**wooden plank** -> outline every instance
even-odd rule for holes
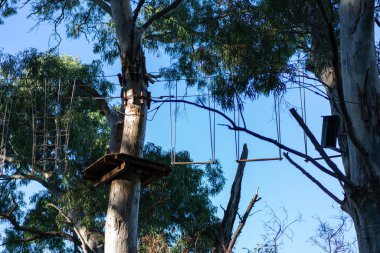
[[[171,169],[166,165],[164,165],[160,163],[145,159],[144,158],[136,157],[121,153],[117,154],[114,155],[115,159],[126,161],[128,161],[131,165],[133,167],[139,167],[143,169],[141,170],[152,169],[150,170],[167,171]]]
[[[272,158],[262,158],[250,159],[246,159],[236,160],[236,162],[252,162],[267,161],[280,161],[284,158],[280,157],[274,157]]]
[[[95,187],[99,186],[99,185],[110,181],[126,171],[128,166],[126,162],[124,162],[118,166],[107,173],[100,178],[101,179],[96,180],[94,185]]]
[[[215,161],[211,161],[207,162],[173,162],[170,164],[175,165],[186,165],[195,164],[204,165],[211,164],[215,164]]]

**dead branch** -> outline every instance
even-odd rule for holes
[[[85,241],[83,237],[79,231],[76,227],[74,222],[63,212],[61,208],[52,203],[48,203],[47,206],[51,207],[57,210],[65,219],[67,223],[72,225],[73,227],[73,229],[79,239],[81,243],[81,247],[84,253],[89,253],[87,249]]]
[[[241,193],[241,186],[242,180],[244,173],[246,162],[239,162],[235,178],[232,185],[231,190],[229,201],[226,210],[224,210],[224,215],[220,225],[218,229],[218,235],[217,239],[218,239],[216,243],[215,248],[217,248],[217,252],[224,252],[228,246],[231,240],[231,236],[236,217],[238,213],[238,209],[240,201]],[[248,155],[248,149],[246,144],[244,144],[240,159],[243,160],[247,159]]]
[[[316,179],[304,169],[293,160],[289,157],[288,153],[284,153],[286,152],[283,153],[286,159],[299,170],[308,178],[314,183],[325,193],[329,196],[340,205],[344,204],[343,203],[343,201],[341,200],[331,192],[325,187]]]
[[[293,108],[289,110],[291,111],[290,112],[295,119],[301,127],[312,143],[318,152],[326,163],[333,171],[336,174],[337,178],[349,186],[352,187],[352,183],[339,169],[335,163],[331,160],[317,140],[311,131],[308,127],[294,108]]]
[[[234,246],[237,240],[237,239],[241,232],[248,218],[251,211],[254,206],[261,198],[259,198],[258,192],[257,192],[249,204],[246,211],[241,220],[236,230],[231,239],[231,241],[228,246],[226,253],[231,253]]]
[[[335,173],[332,172],[328,169],[323,166],[311,157],[301,152],[291,148],[275,140],[259,134],[250,130],[246,128],[237,126],[233,120],[224,113],[216,109],[192,102],[186,100],[176,99],[153,99],[150,101],[160,103],[176,102],[188,104],[213,112],[219,115],[228,121],[229,125],[225,125],[231,130],[237,131],[244,132],[254,137],[267,142],[271,143],[280,148],[288,152],[298,156],[305,159],[309,161],[321,171],[330,176],[340,180]]]
[[[163,199],[161,200],[160,200],[154,203],[146,209],[141,211],[139,215],[141,217],[147,214],[153,210],[158,206],[168,201],[170,201],[170,199]]]

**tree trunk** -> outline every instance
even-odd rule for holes
[[[114,130],[115,135],[122,134],[114,140],[121,139],[121,143],[116,142],[114,147],[111,148],[111,152],[118,152],[140,157],[143,149],[146,125],[146,116],[147,112],[146,99],[146,82],[144,78],[145,70],[145,63],[143,53],[140,46],[138,52],[131,57],[129,51],[122,55],[124,82],[122,88],[124,112],[123,131]],[[105,252],[124,252],[133,253],[137,252],[138,226],[138,217],[141,183],[140,176],[138,171],[130,171],[125,178],[112,181],[111,186],[106,220],[105,235]],[[135,43],[141,43],[138,39]]]
[[[380,131],[380,84],[376,62],[374,38],[374,0],[343,0],[341,4],[339,15],[341,24],[340,36],[341,62],[341,71],[345,104],[353,127],[352,134],[348,133],[345,164],[346,174],[357,188],[356,190],[346,189],[346,197],[343,209],[349,213],[354,222],[358,240],[359,249],[360,253],[380,252],[380,189],[379,184],[380,168]],[[363,147],[357,144],[355,138]]]
[[[345,198],[342,207],[353,219],[358,240],[359,252],[364,253],[380,252],[380,189],[379,185],[380,167],[380,135],[380,91],[379,74],[377,69],[374,40],[374,0],[341,0],[339,14],[340,20],[340,50],[337,54],[339,64],[334,68],[333,64],[334,58],[331,34],[328,33],[328,20],[332,20],[331,12],[325,11],[325,19],[321,14],[321,10],[316,10],[315,6],[311,6],[309,18],[312,34],[312,45],[313,53],[312,60],[314,67],[313,71],[316,75],[326,86],[327,93],[329,94],[332,114],[339,114],[343,122],[339,137],[339,141],[345,173],[348,179],[353,183],[354,187],[344,186]],[[328,10],[328,1],[318,0],[321,5],[325,4],[325,10]],[[338,70],[340,76],[335,75]]]
[[[122,78],[121,82],[122,90],[122,107],[124,110],[124,115],[116,117],[116,121],[112,125],[111,133],[110,150],[111,153],[124,153],[139,157],[141,156],[144,144],[147,114],[147,83],[145,77],[146,71],[144,54],[141,45],[141,34],[132,22],[132,13],[130,1],[110,0],[111,8],[117,37],[119,45],[120,55],[122,67]],[[138,227],[138,217],[141,183],[140,176],[138,171],[129,171],[125,178],[114,180],[111,184],[105,229],[105,253],[133,253],[137,252]]]

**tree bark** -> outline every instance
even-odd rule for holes
[[[146,125],[147,106],[146,105],[146,82],[143,77],[145,73],[145,64],[143,53],[140,46],[137,53],[132,51],[132,55],[128,52],[122,53],[123,70],[125,82],[122,87],[124,112],[124,119],[122,125],[122,131],[120,131],[120,122],[114,125],[117,129],[112,131],[114,138],[112,138],[115,142],[111,144],[110,152],[118,152],[140,157],[143,149]],[[139,171],[130,171],[125,178],[119,179],[112,181],[111,186],[106,220],[105,235],[105,252],[125,252],[132,253],[137,252],[138,222],[138,216],[140,197],[141,183]],[[141,40],[138,38],[135,45],[141,45]]]
[[[380,138],[379,134],[380,126],[380,83],[375,54],[374,33],[374,0],[345,0],[341,2],[339,15],[341,24],[340,38],[341,60],[341,72],[344,91],[344,100],[352,123],[354,134],[366,150],[360,150],[351,138],[347,138],[347,154],[346,172],[352,182],[357,186],[356,190],[346,190],[346,197],[343,209],[348,212],[354,221],[360,253],[380,252],[380,189],[379,184],[380,168]],[[347,103],[349,101],[355,103]]]
[[[135,156],[141,157],[144,143],[147,115],[147,82],[144,77],[146,73],[145,60],[141,42],[141,33],[132,21],[132,12],[130,1],[110,0],[111,5],[112,17],[114,21],[116,33],[119,45],[122,73],[121,89],[122,95],[122,107],[124,111],[124,115],[119,114],[111,125],[110,153],[124,153]],[[141,183],[139,171],[129,171],[125,178],[117,179],[111,182],[105,229],[105,253],[133,253],[137,252],[138,226],[138,214],[139,210]]]
[[[325,21],[322,17],[321,12],[314,10],[310,12],[310,25],[312,29],[312,44],[314,72],[319,79],[326,85],[326,89],[330,99],[331,110],[333,114],[340,115],[342,121],[339,141],[346,177],[353,183],[354,187],[343,186],[345,197],[342,207],[353,219],[358,240],[359,252],[364,253],[380,252],[380,189],[379,185],[380,167],[380,135],[380,84],[376,61],[374,39],[374,0],[341,0],[339,12],[340,22],[340,52],[336,52],[339,59],[334,58],[331,38],[328,34],[329,19],[333,18],[326,15],[329,11],[325,11]],[[335,60],[339,62],[338,68],[331,63]],[[328,3],[328,1],[318,0],[321,5]],[[340,85],[343,93],[339,94],[339,85]],[[347,110],[347,116],[344,115],[344,110]],[[358,139],[357,143],[352,139]]]

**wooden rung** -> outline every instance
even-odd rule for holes
[[[201,164],[199,165],[204,164],[215,164],[215,161],[210,161],[208,162],[173,162],[170,164],[175,165],[182,165],[197,164]]]
[[[236,162],[252,162],[267,161],[279,161],[283,159],[282,157],[274,157],[272,158],[264,158],[248,159],[244,159],[236,160]]]

